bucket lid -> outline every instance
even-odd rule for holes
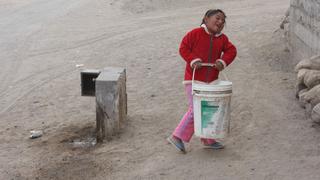
[[[198,81],[193,82],[192,87],[193,85],[193,90],[204,91],[216,91],[214,92],[221,91],[228,91],[232,90],[232,83],[233,82],[229,81],[216,80],[211,83],[207,84],[209,83],[197,82]]]

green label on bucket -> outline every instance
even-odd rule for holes
[[[202,100],[201,103],[201,130],[203,134],[203,130],[214,126],[214,117],[213,119],[214,114],[218,111],[219,107],[214,102],[210,101],[206,101]]]

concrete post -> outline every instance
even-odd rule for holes
[[[96,108],[97,137],[97,141],[101,142],[105,139],[109,140],[115,135],[119,132],[126,120],[127,116],[127,105],[126,82],[126,73],[125,69],[121,68],[113,68],[109,67],[111,68],[106,68],[101,71],[95,83]]]

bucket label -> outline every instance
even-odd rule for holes
[[[213,134],[220,133],[216,131],[221,128],[221,121],[220,123],[218,122],[222,120],[224,112],[223,114],[221,111],[221,109],[218,102],[212,101],[208,101],[202,100],[201,103],[201,130],[203,134]]]

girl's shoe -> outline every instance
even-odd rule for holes
[[[176,138],[172,136],[171,136],[167,138],[167,141],[170,143],[177,149],[183,153],[187,153],[186,152],[184,145],[184,144],[181,140],[181,139]]]
[[[214,142],[216,143],[205,145],[207,144],[203,145],[206,147],[204,148],[211,149],[216,149],[214,150],[220,149],[224,149],[224,145],[223,145],[219,142]]]

